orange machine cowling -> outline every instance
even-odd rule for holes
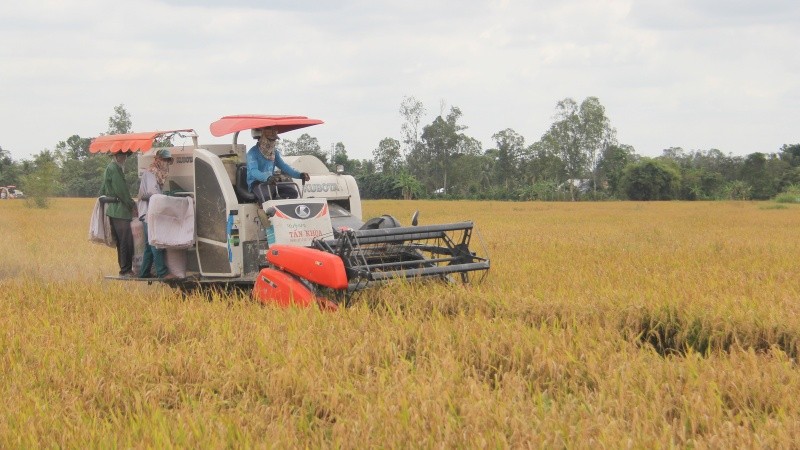
[[[282,307],[288,307],[292,306],[303,307],[307,307],[317,302],[314,295],[305,285],[291,275],[271,268],[263,268],[257,276],[253,292],[254,297],[260,302],[265,304],[274,303]]]
[[[271,246],[267,252],[267,260],[276,267],[284,271],[305,279],[313,283],[326,287],[338,290],[347,289],[348,281],[344,264],[341,258],[334,254],[310,248],[276,244]]]

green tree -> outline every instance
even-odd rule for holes
[[[679,198],[685,200],[702,200],[716,198],[718,197],[725,183],[724,179],[720,173],[707,171],[705,168],[686,168],[681,170],[681,186]]]
[[[790,145],[784,144],[780,150],[780,158],[787,161],[791,167],[800,167],[800,144],[796,144]]]
[[[101,184],[105,166],[109,162],[105,159],[89,157],[89,147],[91,139],[73,135],[65,141],[59,142],[56,147],[56,152],[61,168],[61,195],[73,197],[91,197],[96,195]]]
[[[322,150],[317,138],[313,137],[306,133],[304,133],[292,144],[290,140],[288,145],[285,141],[281,145],[281,150],[282,154],[288,156],[307,155],[311,155],[316,157],[326,165],[328,164],[328,154]]]
[[[434,163],[434,159],[431,148],[425,145],[419,144],[406,156],[406,164],[407,170],[419,180],[427,190],[432,190],[436,189],[436,180],[434,176],[435,172]]]
[[[738,178],[740,170],[741,158],[723,154],[720,150],[716,149],[690,151],[688,152],[679,147],[673,147],[662,151],[662,158],[672,160],[679,166],[682,171],[688,169],[700,169],[704,172],[715,172],[719,174],[726,180],[733,180]]]
[[[353,169],[351,173],[355,176],[364,176],[374,174],[377,172],[376,167],[373,160],[361,159],[363,160],[353,160]]]
[[[663,159],[656,159],[644,158],[639,161],[625,166],[622,182],[626,193],[631,200],[670,200],[676,198],[680,185],[680,173],[678,168],[673,162]]]
[[[402,197],[402,188],[397,183],[397,177],[373,172],[360,174],[356,178],[362,199],[396,199]]]
[[[707,199],[725,197],[723,190],[726,183],[739,179],[742,162],[741,158],[723,154],[719,149],[686,151],[678,146],[663,150],[661,158],[674,162],[681,172],[681,186],[679,198],[689,200]]]
[[[480,154],[468,153],[454,155],[452,159],[449,192],[450,196],[469,197],[476,198],[480,196],[482,192],[488,190],[491,184],[487,167],[491,167],[491,163],[486,156]]]
[[[381,140],[377,147],[373,151],[373,161],[380,172],[387,174],[396,174],[401,168],[402,163],[401,154],[401,145],[399,141],[388,137]]]
[[[530,185],[542,182],[552,182],[556,184],[562,184],[566,179],[564,163],[557,152],[551,147],[544,145],[540,140],[525,149],[521,158],[520,167],[521,177],[525,179],[526,184]]]
[[[587,155],[592,176],[592,185],[594,190],[597,191],[597,172],[598,160],[606,149],[617,144],[616,137],[616,130],[610,126],[610,121],[605,114],[605,109],[600,103],[598,97],[588,97],[581,104],[579,112],[582,140],[582,144]]]
[[[490,163],[482,153],[481,143],[477,139],[462,135],[458,142],[458,148],[456,152],[452,157],[449,165],[448,184],[449,194],[464,197],[476,197],[482,189],[486,189],[490,186],[490,182],[487,169]]]
[[[558,154],[564,165],[565,173],[569,180],[579,179],[583,177],[588,163],[587,155],[583,150],[580,139],[580,121],[578,105],[573,99],[567,98],[557,104],[556,120],[542,138],[542,145]],[[575,200],[575,194],[574,183],[569,182],[571,200]]]
[[[603,149],[597,165],[597,179],[601,186],[605,189],[612,195],[617,196],[622,194],[621,185],[625,167],[636,160],[636,156],[633,147],[626,145],[609,145]]]
[[[468,127],[457,124],[462,115],[461,110],[457,107],[451,107],[450,111],[446,117],[438,116],[431,124],[424,127],[422,135],[423,146],[426,154],[430,156],[428,165],[438,170],[441,175],[441,179],[432,176],[425,181],[430,188],[442,187],[446,194],[448,190],[448,175],[451,163],[451,156],[471,147],[462,144],[467,137],[460,132]]]
[[[723,190],[724,198],[732,200],[747,200],[751,199],[752,195],[752,187],[747,182],[740,180],[735,180],[726,184]]]
[[[21,179],[22,189],[26,195],[26,205],[29,207],[44,208],[48,208],[50,199],[59,188],[59,168],[56,162],[56,157],[54,153],[48,150],[44,150],[35,156],[33,162],[33,170],[25,175]]]
[[[752,198],[761,200],[770,198],[779,192],[779,182],[783,171],[789,169],[789,164],[780,160],[773,155],[769,155],[759,152],[746,155],[741,171],[740,180],[748,184],[751,188],[750,194]]]
[[[737,178],[742,159],[729,154],[727,155],[717,149],[710,149],[706,151],[699,150],[690,154],[691,163],[691,167],[702,169],[706,173],[716,173],[726,180],[733,180]]]
[[[332,164],[339,164],[343,165],[347,163],[348,159],[347,152],[345,146],[342,142],[337,142],[334,146],[333,159]]]
[[[605,114],[605,110],[596,97],[588,97],[579,106],[575,100],[568,98],[558,102],[555,121],[541,139],[542,145],[559,154],[564,164],[566,175],[569,180],[570,194],[574,201],[576,193],[574,180],[578,180],[588,176],[592,177],[595,190],[597,185],[596,168],[599,156],[607,146],[616,145],[616,133]]]
[[[412,175],[407,172],[400,172],[395,178],[394,187],[401,189],[403,199],[408,200],[412,199],[412,197],[420,195],[423,190],[422,184]]]
[[[289,156],[296,155],[296,146],[295,142],[282,136],[278,142],[277,148],[280,152],[282,156]]]
[[[401,127],[402,140],[405,145],[404,156],[407,158],[411,152],[415,150],[420,144],[420,137],[419,128],[422,117],[426,111],[423,103],[412,96],[407,96],[402,99],[399,111],[404,121]]]
[[[125,108],[123,103],[114,107],[114,114],[109,117],[107,134],[111,135],[114,134],[126,134],[131,132],[132,122],[131,116]]]
[[[412,96],[405,96],[402,101],[399,110],[399,112],[404,121],[401,125],[401,132],[403,147],[403,156],[405,160],[405,168],[425,185],[434,185],[430,182],[433,172],[431,150],[421,143],[420,129],[420,125],[422,118],[426,111],[423,103]]]
[[[492,138],[495,142],[496,147],[495,160],[493,166],[493,180],[495,185],[502,186],[507,190],[512,189],[518,185],[519,167],[524,152],[525,140],[521,135],[509,128],[493,134]]]
[[[332,171],[336,172],[336,166],[341,165],[345,173],[352,174],[356,173],[360,164],[358,160],[349,159],[345,146],[342,142],[335,143],[334,149],[333,164]]]
[[[0,147],[0,186],[17,185],[19,184],[19,179],[20,169],[19,164],[14,161],[11,157],[10,152]]]
[[[110,135],[115,134],[127,134],[132,132],[132,119],[130,114],[126,109],[122,103],[114,107],[114,112],[108,119],[108,126],[106,134]],[[125,180],[132,195],[137,193],[139,184],[138,169],[138,157],[129,157],[124,166]],[[110,162],[108,155],[98,155],[94,157],[100,160],[97,165],[104,167]],[[90,195],[95,196],[99,190],[102,183],[102,172],[95,183],[94,192]],[[92,172],[90,167],[87,171]]]

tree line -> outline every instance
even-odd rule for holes
[[[537,142],[527,145],[524,137],[512,129],[504,129],[494,134],[491,148],[483,150],[479,141],[466,134],[460,108],[452,107],[425,126],[420,123],[425,111],[424,105],[413,97],[406,97],[401,104],[400,114],[403,119],[401,140],[384,138],[373,152],[371,172],[360,174],[362,195],[370,198],[435,197],[459,199],[532,200],[603,200],[607,199],[656,200],[769,199],[783,192],[800,192],[800,144],[785,145],[773,152],[757,152],[744,156],[727,155],[716,149],[687,151],[678,147],[664,149],[660,157],[650,158],[637,155],[632,146],[618,142],[616,132],[598,98],[590,96],[579,103],[569,97],[557,103],[554,121]]]
[[[427,109],[415,97],[405,97],[400,105],[401,137],[385,137],[373,148],[371,159],[350,159],[342,142],[331,145],[329,150],[323,149],[316,138],[304,132],[296,140],[282,139],[280,148],[285,155],[312,154],[334,170],[337,165],[357,178],[362,198],[427,198],[517,200],[602,200],[611,199],[652,200],[768,199],[787,192],[800,193],[800,144],[785,145],[773,152],[757,152],[744,156],[727,155],[716,149],[688,151],[678,147],[665,149],[655,158],[638,156],[632,146],[620,143],[602,104],[596,97],[589,97],[580,102],[567,98],[557,102],[554,121],[540,139],[528,145],[522,135],[509,128],[496,132],[492,137],[492,146],[484,150],[481,142],[467,134],[460,108],[452,106],[429,123],[421,123]],[[0,146],[0,185],[17,185],[44,207],[51,196],[96,197],[108,158],[88,153],[91,138],[74,135],[26,160],[16,161]],[[107,134],[130,133],[132,126],[131,116],[123,105],[117,105],[108,120]],[[135,158],[129,158],[126,174],[132,193],[138,189]]]

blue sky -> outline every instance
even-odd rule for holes
[[[638,154],[656,156],[667,147],[679,146],[688,150],[716,148],[735,155],[775,151],[783,144],[800,143],[797,115],[800,92],[800,2],[792,0],[700,0],[434,1],[206,1],[168,0],[156,1],[35,0],[4,5],[0,14],[0,145],[21,160],[75,134],[90,138],[104,132],[115,105],[123,104],[132,115],[134,131],[193,127],[205,143],[229,142],[209,135],[208,124],[226,114],[303,114],[327,122],[307,130],[324,148],[343,141],[351,158],[368,158],[383,137],[401,138],[399,106],[405,96],[414,96],[426,106],[425,124],[454,105],[461,109],[466,133],[482,142],[484,149],[493,147],[492,134],[509,127],[526,138],[526,145],[537,141],[552,123],[557,101],[567,98],[599,97],[622,143],[634,146]],[[286,135],[293,140],[302,132]]]

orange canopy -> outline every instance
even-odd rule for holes
[[[179,130],[172,130],[125,134],[109,135],[100,136],[94,139],[90,145],[89,149],[91,153],[106,153],[131,152],[141,151],[143,153],[152,148],[154,140],[165,135],[183,132],[193,132],[193,129],[181,129]]]
[[[218,137],[231,133],[249,129],[253,129],[267,127],[272,127],[276,128],[278,133],[281,133],[297,129],[324,123],[323,120],[313,119],[303,116],[273,115],[233,115],[223,117],[210,125],[210,131],[213,136]]]

